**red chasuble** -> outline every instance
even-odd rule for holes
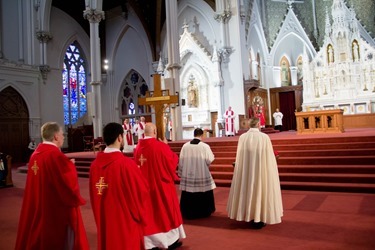
[[[167,232],[182,225],[182,220],[177,193],[174,181],[179,179],[176,173],[176,169],[178,165],[178,156],[172,151],[168,145],[153,138],[150,138],[139,141],[134,153],[134,158],[148,182],[150,189],[152,208],[147,211],[151,214],[150,218],[154,218],[146,225],[145,231],[145,235],[150,235],[163,232]]]
[[[117,250],[131,250],[144,249],[144,235],[143,230],[147,215],[144,209],[149,209],[150,205],[148,185],[146,181],[137,165],[130,159],[126,157],[120,152],[113,152],[109,153],[99,152],[96,159],[93,162],[90,169],[90,197],[98,232],[98,250],[104,249]]]
[[[74,231],[74,249],[89,249],[88,244],[79,206],[84,205],[85,201],[80,195],[76,168],[72,162],[54,145],[42,143],[37,148],[31,157],[28,166],[28,171],[21,212],[15,249],[65,249],[71,231]]]

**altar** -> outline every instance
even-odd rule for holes
[[[297,120],[297,134],[301,134],[324,133],[340,133],[344,132],[343,119],[343,109],[334,109],[330,110],[325,110],[306,112],[294,112]]]

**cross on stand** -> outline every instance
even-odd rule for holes
[[[161,79],[160,81],[161,75],[159,74],[154,74],[154,91],[147,91],[146,97],[142,97],[138,98],[138,105],[151,105],[154,107],[156,122],[155,124],[157,129],[157,137],[163,139],[164,139],[165,135],[164,136],[163,122],[164,104],[179,104],[179,95],[169,95],[169,90],[161,90]]]

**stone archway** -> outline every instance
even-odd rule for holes
[[[0,92],[0,151],[4,153],[12,156],[14,162],[24,162],[28,161],[27,156],[27,148],[29,141],[29,114],[28,109],[26,103],[23,98],[15,89],[11,87],[7,87]]]

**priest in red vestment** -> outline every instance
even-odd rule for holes
[[[103,152],[99,152],[96,158],[91,165],[90,172],[90,197],[93,211],[98,233],[97,243],[97,250],[111,249],[132,250],[144,249],[144,228],[147,216],[146,209],[150,210],[150,201],[148,185],[138,166],[121,152],[121,148],[124,144],[124,132],[122,126],[117,123],[108,123],[103,130],[103,138],[107,146]]]
[[[61,126],[54,122],[48,122],[42,126],[41,131],[43,143],[39,144],[37,148],[32,155],[29,162],[26,183],[20,217],[15,250],[34,249],[52,249],[56,250],[61,249],[89,249],[88,243],[79,206],[84,205],[85,201],[80,194],[76,168],[72,161],[63,154],[60,149],[64,142],[64,135]]]
[[[152,220],[148,222],[145,228],[145,245],[147,249],[158,248],[166,248],[173,249],[182,245],[181,239],[186,238],[182,223],[182,219],[175,183],[178,178],[176,171],[178,164],[178,156],[170,148],[166,143],[157,140],[156,127],[153,123],[146,123],[145,128],[145,138],[139,141],[134,153],[134,159],[140,168],[142,173],[146,178],[149,183],[152,206],[148,211]]]
[[[145,117],[140,117],[140,121],[137,120],[135,125],[134,130],[137,134],[138,138],[138,142],[141,138],[142,140],[145,136],[144,132],[145,128]]]
[[[129,119],[125,118],[122,126],[124,130],[124,132],[126,139],[124,145],[131,146],[135,145],[134,144],[133,137],[133,129],[131,123],[130,124]]]
[[[133,152],[134,148],[133,130],[133,126],[132,125],[129,121],[129,119],[125,118],[122,126],[124,130],[124,143],[123,152]]]

